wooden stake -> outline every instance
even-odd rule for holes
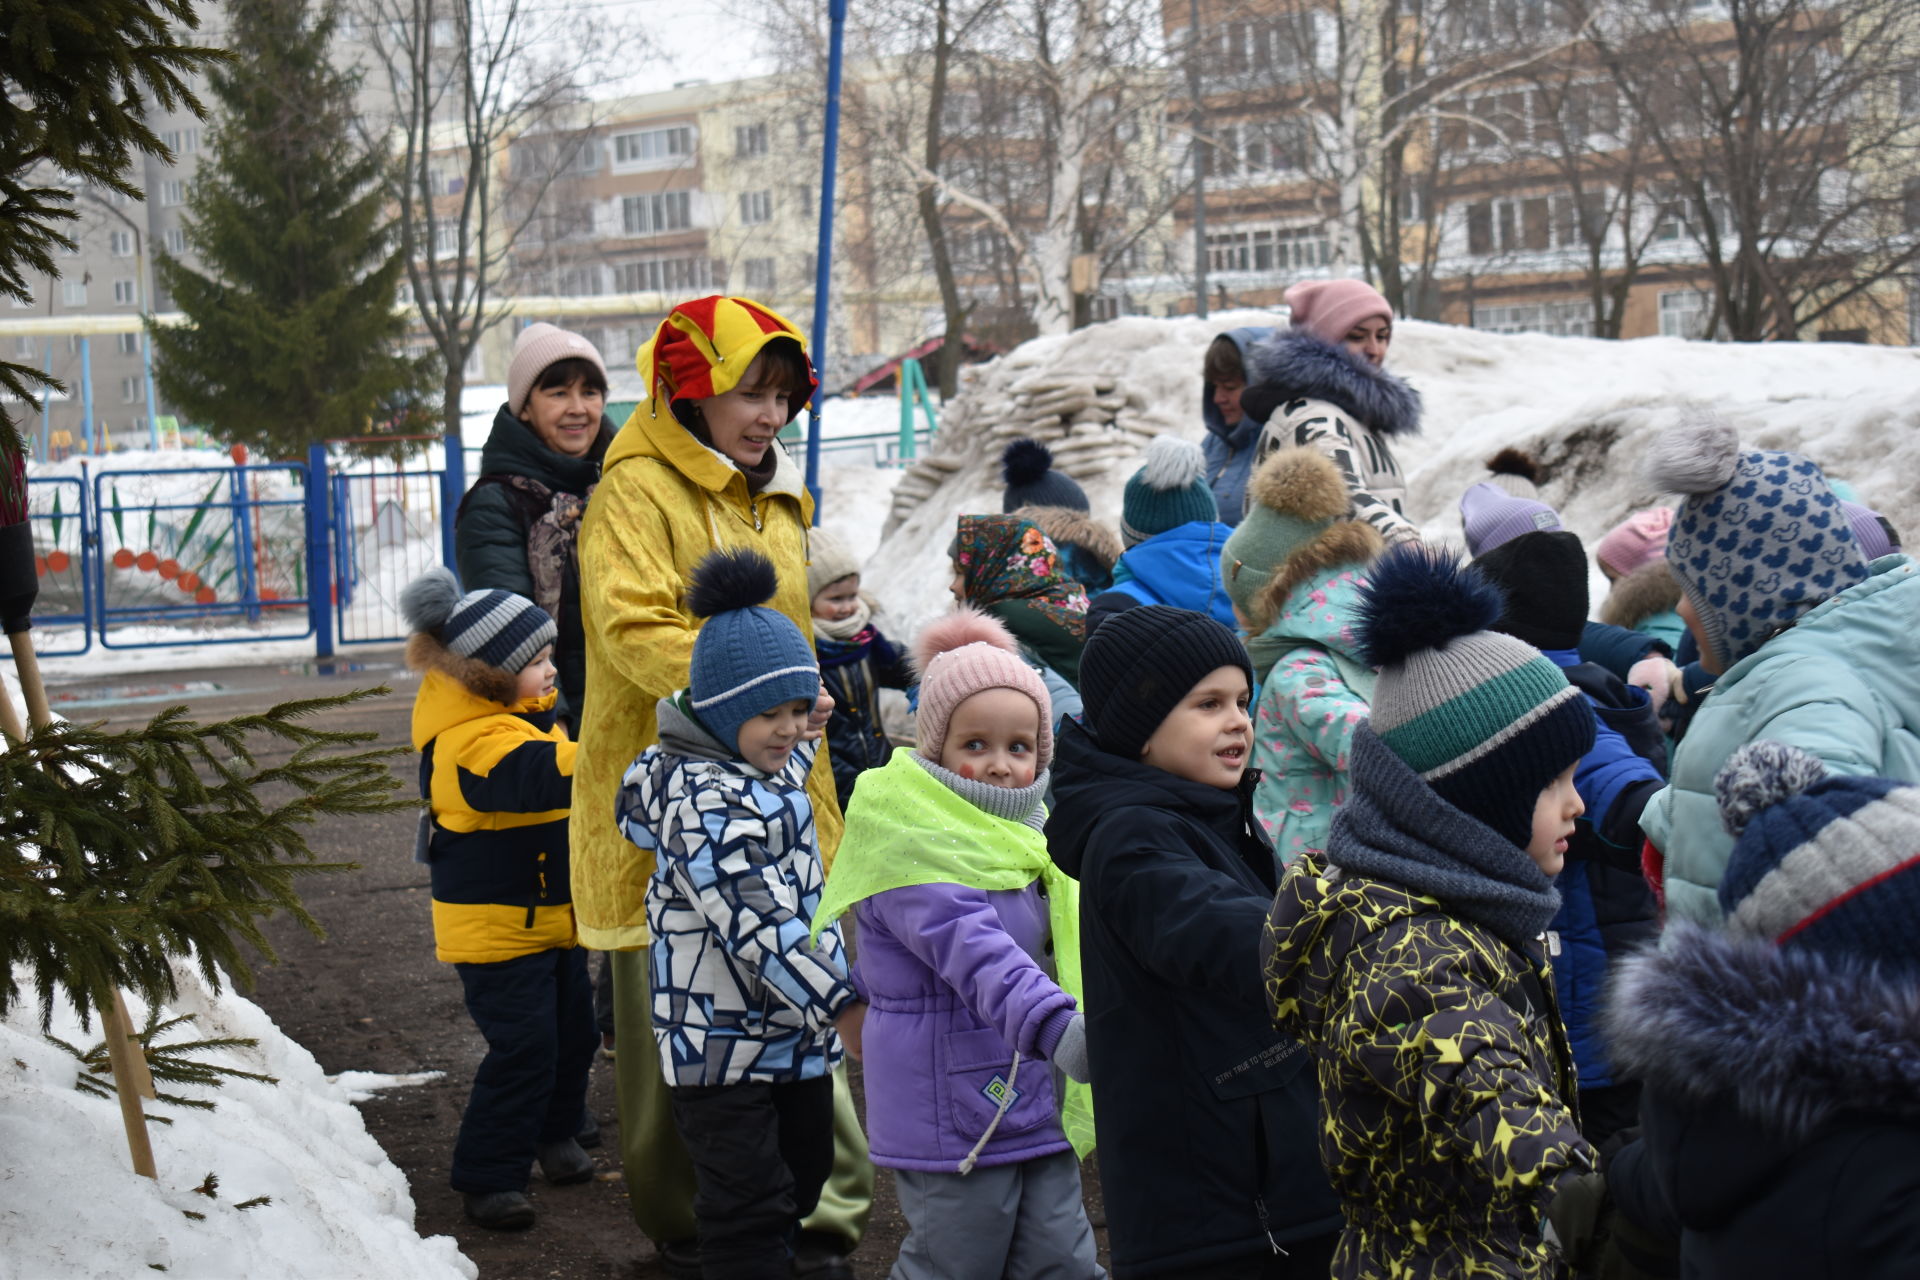
[[[0,732],[17,743],[26,741],[26,731],[20,719],[19,714],[6,690],[4,681],[0,681]]]
[[[43,727],[51,722],[52,716],[32,641],[30,629],[8,634],[17,674],[27,706],[29,721],[35,729]]]

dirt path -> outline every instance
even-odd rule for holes
[[[633,1224],[620,1171],[612,1063],[601,1059],[595,1066],[590,1098],[606,1139],[594,1153],[600,1179],[573,1187],[549,1188],[535,1177],[530,1193],[542,1217],[530,1232],[497,1234],[465,1222],[458,1197],[447,1185],[451,1148],[482,1044],[464,1010],[458,977],[433,957],[427,869],[411,860],[415,817],[399,814],[336,821],[314,831],[310,841],[322,860],[358,862],[359,871],[307,879],[302,899],[328,932],[321,941],[286,919],[266,926],[281,962],[261,968],[254,998],[286,1033],[310,1049],[326,1071],[443,1072],[433,1083],[381,1093],[360,1106],[369,1130],[409,1179],[421,1235],[452,1234],[486,1280],[662,1276],[651,1246]],[[341,664],[206,670],[51,682],[58,710],[76,720],[107,718],[119,726],[141,722],[163,707],[184,701],[198,718],[211,719],[264,708],[276,701],[389,683],[394,693],[329,716],[331,726],[377,732],[383,744],[406,745],[414,681],[399,665],[397,653],[376,651]],[[905,1232],[889,1174],[881,1171],[871,1226],[853,1261],[860,1280],[884,1278]],[[1100,1224],[1097,1181],[1088,1165],[1089,1206]],[[400,775],[414,786],[413,768],[403,760]]]

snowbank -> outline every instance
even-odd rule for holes
[[[153,1101],[147,1111],[175,1122],[150,1125],[159,1181],[131,1173],[117,1102],[76,1091],[77,1060],[42,1037],[32,998],[15,1005],[0,1031],[0,1280],[164,1273],[198,1278],[295,1277],[413,1280],[472,1280],[479,1273],[450,1237],[421,1238],[413,1228],[414,1208],[405,1178],[368,1133],[350,1098],[380,1081],[330,1081],[308,1051],[284,1036],[259,1007],[230,991],[215,997],[189,966],[175,965],[181,993],[169,1012],[196,1015],[197,1022],[161,1036],[163,1041],[223,1036],[257,1038],[258,1049],[225,1051],[204,1059],[277,1077],[277,1086],[232,1079],[219,1089],[180,1088],[216,1103],[213,1113]],[[100,1040],[99,1022],[87,1034],[64,1004],[54,1018],[53,1034],[83,1049]],[[196,1191],[211,1171],[219,1180],[213,1198]],[[262,1195],[271,1202],[242,1210],[235,1206]],[[130,998],[135,1025],[143,1024],[145,1011]],[[16,970],[15,980],[31,991],[26,973]]]
[[[1428,323],[1401,322],[1388,366],[1419,389],[1425,402],[1425,432],[1394,447],[1410,477],[1410,512],[1431,538],[1459,541],[1458,496],[1498,448],[1512,443],[1534,450],[1551,472],[1543,491],[1572,529],[1591,541],[1632,510],[1662,499],[1637,478],[1637,458],[1656,433],[1701,412],[1718,413],[1755,446],[1806,452],[1913,538],[1920,530],[1920,350],[1831,344],[1742,346],[1653,339],[1620,342],[1528,335],[1505,336]],[[901,477],[884,546],[868,565],[867,584],[896,615],[918,621],[946,607],[946,552],[957,514],[1000,510],[999,452],[1006,438],[1028,432],[1046,440],[1090,496],[1096,517],[1117,523],[1121,489],[1148,437],[1163,430],[1198,440],[1203,349],[1215,334],[1240,325],[1281,324],[1281,316],[1237,311],[1202,320],[1128,318],[1025,344],[999,360],[964,371],[961,393],[943,414],[935,454]]]

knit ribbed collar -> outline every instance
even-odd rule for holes
[[[915,752],[911,758],[937,780],[984,812],[1006,821],[1021,822],[1037,830],[1044,828],[1047,814],[1043,802],[1050,782],[1050,771],[1042,771],[1029,786],[1021,788],[1006,788],[963,777]]]
[[[1436,899],[1450,913],[1484,925],[1511,944],[1527,952],[1558,911],[1561,899],[1551,880],[1526,851],[1439,796],[1365,724],[1356,727],[1351,748],[1352,794],[1333,824],[1327,851],[1328,861],[1344,870],[1397,884]]]

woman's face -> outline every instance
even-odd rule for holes
[[[732,390],[698,401],[712,447],[744,470],[760,466],[778,433],[789,421],[790,389],[771,377],[764,354],[756,358]]]
[[[1385,316],[1373,316],[1362,320],[1350,329],[1343,340],[1343,344],[1352,353],[1375,367],[1381,366],[1384,362],[1392,335],[1392,320]]]
[[[577,378],[564,386],[533,390],[519,416],[548,448],[569,457],[586,457],[597,438],[605,406],[605,392],[588,386],[584,379]]]

